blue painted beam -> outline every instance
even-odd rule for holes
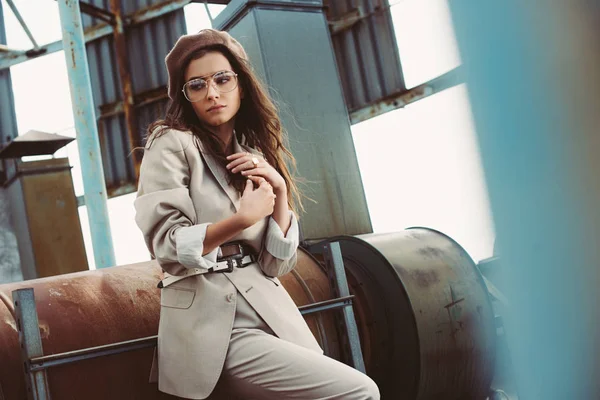
[[[402,91],[382,99],[366,107],[356,110],[350,112],[349,116],[352,124],[356,124],[378,116],[391,111],[401,108],[450,88],[464,83],[464,74],[461,65],[429,81],[410,89]]]
[[[42,45],[36,51],[26,50],[13,50],[4,52],[0,52],[0,70],[8,69],[13,66],[40,56],[51,54],[63,50],[63,44],[62,40]],[[85,38],[86,42],[91,42],[113,33],[113,27],[106,24],[101,24],[85,32]]]
[[[176,1],[166,1],[160,5],[154,5],[138,11],[129,15],[124,18],[124,28],[144,23],[154,19],[159,18],[169,13],[177,11],[193,1],[191,0],[178,0]],[[53,53],[63,49],[63,41],[58,41],[37,47],[33,50],[12,51],[0,52],[0,70],[8,68],[36,57]],[[112,34],[113,34],[113,28],[110,24],[101,23],[90,28],[85,31],[85,41],[90,42]],[[208,2],[221,4],[223,2],[215,1]]]
[[[84,187],[84,195],[88,216],[92,240],[96,268],[115,266],[115,258],[108,214],[107,196],[92,93],[82,22],[78,2],[71,0],[58,0],[59,10],[63,35],[63,44],[67,67],[77,140]]]

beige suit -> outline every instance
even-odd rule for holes
[[[234,324],[239,325],[244,317],[236,307],[239,295],[256,322],[267,324],[260,330],[252,329],[253,334],[261,333],[259,341],[267,337],[308,353],[318,360],[324,359],[342,365],[321,355],[322,351],[291,298],[276,278],[295,268],[298,241],[298,224],[295,215],[290,211],[291,225],[285,236],[275,221],[269,217],[245,230],[231,240],[242,240],[258,252],[258,262],[242,269],[235,268],[232,273],[207,273],[189,277],[163,288],[161,294],[161,311],[158,336],[158,374],[159,390],[184,398],[205,399],[213,390],[227,361],[233,375],[236,362],[231,354],[235,338],[243,338],[234,343],[252,342],[258,336],[243,335]],[[233,215],[239,208],[240,194],[227,184],[226,171],[212,156],[203,152],[201,142],[188,132],[170,130],[162,136],[148,142],[141,167],[138,196],[135,202],[136,222],[143,233],[149,250],[161,265],[166,275],[179,275],[194,268],[202,273],[216,262],[218,248],[203,257],[203,243],[208,225]],[[253,150],[234,141],[235,152]],[[260,366],[260,360],[256,360],[254,371]]]

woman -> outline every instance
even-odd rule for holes
[[[224,31],[204,30],[196,34],[182,36],[167,56],[170,101],[165,119],[152,124],[141,167],[135,219],[143,233],[148,247],[166,274],[161,283],[161,306],[157,357],[159,390],[184,398],[203,399],[211,395],[220,377],[224,385],[244,399],[379,399],[376,383],[365,375],[324,355],[294,303],[277,278],[294,268],[299,237],[298,224],[295,215],[289,208],[297,191],[283,158],[293,159],[283,144],[281,124],[274,106],[252,71],[242,46]]]

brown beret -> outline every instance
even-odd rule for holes
[[[177,75],[184,67],[183,63],[191,54],[203,48],[214,45],[222,45],[229,49],[237,58],[248,61],[247,55],[241,44],[226,32],[212,29],[205,29],[195,34],[184,35],[179,38],[173,48],[167,55],[165,59],[168,75],[168,95],[170,99],[175,99],[180,88],[176,87],[175,79]]]

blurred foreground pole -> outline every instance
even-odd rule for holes
[[[582,400],[599,398],[600,394],[600,279],[600,39],[600,2],[579,0],[538,2],[517,0],[493,1],[451,0],[450,4],[462,56],[493,210],[512,313],[508,316],[506,330],[515,368],[520,399],[533,400],[565,399]]]
[[[92,94],[82,21],[78,1],[72,0],[58,0],[63,37],[63,47],[66,60],[76,133],[84,187],[84,196],[88,215],[95,260],[96,268],[115,266],[115,260],[108,213],[106,189]]]

